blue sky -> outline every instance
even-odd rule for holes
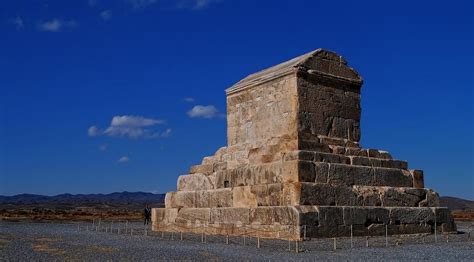
[[[346,1],[143,0],[11,1],[5,0],[0,6],[0,125],[0,194],[34,193],[52,195],[62,193],[105,193],[117,191],[138,191],[165,192],[175,189],[178,175],[185,174],[189,167],[226,144],[225,97],[224,90],[248,74],[320,47],[335,51],[344,56],[365,80],[362,90],[362,143],[364,147],[389,150],[395,158],[409,161],[411,167],[425,170],[425,184],[442,194],[474,199],[473,114],[474,34],[473,1]]]

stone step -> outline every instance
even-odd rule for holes
[[[170,192],[166,194],[165,203],[166,207],[173,208],[236,207],[279,206],[292,205],[296,206],[301,205],[349,206],[389,206],[434,207],[439,205],[438,195],[430,189],[420,189],[407,187],[403,187],[347,186],[313,183],[280,183],[233,187],[220,189]]]
[[[302,150],[286,152],[283,158],[284,161],[300,160],[318,162],[334,163],[376,167],[407,169],[409,164],[405,161],[373,157],[363,156],[353,156],[341,154],[327,153],[323,152]]]
[[[354,236],[372,236],[385,234],[385,225],[387,225],[389,235],[404,234],[433,233],[435,227],[440,232],[456,232],[456,227],[448,209],[437,207],[348,207],[320,206],[276,206],[272,207],[234,208],[152,208],[152,229],[156,231],[185,232],[246,236],[268,238],[301,239],[306,231],[306,237],[338,237],[351,236],[351,225]]]
[[[214,173],[215,188],[221,188],[241,186],[247,186],[263,184],[294,182],[311,182],[335,184],[341,184],[350,186],[355,185],[380,186],[407,187],[413,187],[413,174],[406,170],[390,168],[359,166],[345,164],[341,164],[295,160],[291,161],[275,162],[264,164],[219,171]]]

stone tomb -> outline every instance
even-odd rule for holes
[[[152,210],[153,231],[191,232],[211,234],[248,235],[271,238],[300,239],[305,233],[307,237],[326,237],[349,236],[352,229],[354,235],[383,235],[387,224],[389,234],[431,233],[436,229],[441,232],[454,232],[456,228],[448,208],[439,207],[438,193],[424,187],[422,170],[410,170],[406,161],[393,159],[389,152],[373,149],[363,149],[360,144],[360,91],[363,81],[359,74],[347,64],[344,58],[333,52],[320,49],[308,53],[249,76],[227,89],[227,146],[221,148],[212,156],[204,157],[201,164],[190,167],[189,174],[178,177],[177,191],[166,193],[165,208],[156,208]]]

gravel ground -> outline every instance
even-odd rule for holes
[[[86,224],[77,224],[0,222],[0,261],[39,261],[62,260],[97,261],[111,260],[116,261],[145,260],[286,260],[364,260],[411,260],[474,261],[474,228],[471,223],[458,223],[458,229],[463,232],[472,231],[472,240],[468,240],[468,233],[451,235],[447,244],[445,236],[437,236],[437,243],[434,243],[434,236],[428,236],[424,238],[417,236],[389,237],[389,247],[385,247],[385,237],[369,238],[369,247],[366,247],[366,238],[354,238],[352,250],[349,238],[337,240],[337,251],[333,250],[333,239],[321,239],[299,242],[299,253],[295,252],[295,243],[291,242],[291,251],[288,250],[288,242],[279,240],[260,240],[261,248],[257,249],[256,239],[246,238],[244,247],[243,237],[230,237],[228,246],[224,236],[206,236],[207,243],[201,243],[201,235],[191,234],[184,234],[184,240],[180,242],[180,233],[172,234],[166,233],[162,240],[162,234],[148,231],[145,237],[144,227],[138,223],[129,224],[128,228],[135,228],[132,236],[129,231],[125,234],[122,223],[122,234],[117,234],[118,224],[114,222],[114,233],[110,233],[110,224],[102,223],[108,227],[108,232],[86,231]]]

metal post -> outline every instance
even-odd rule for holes
[[[366,236],[366,247],[369,247],[369,238],[370,237]]]
[[[353,225],[351,224],[350,230],[351,236],[351,240],[350,245],[351,243],[351,250],[353,247]]]
[[[183,234],[184,233],[180,232],[180,240],[183,241]]]
[[[298,239],[297,241],[296,239],[295,244],[295,252],[298,253],[299,251]]]
[[[288,238],[288,251],[291,251],[291,240],[292,239]]]
[[[425,234],[423,234],[422,237],[422,242],[424,245],[425,241]]]
[[[243,239],[243,244],[245,247],[246,243],[246,237],[244,234]]]
[[[260,239],[258,235],[257,237],[257,247],[259,250],[260,246]]]
[[[303,228],[304,228],[304,232],[303,241],[307,240],[306,239],[306,225],[304,225]]]
[[[449,243],[449,234],[446,234],[446,243]]]
[[[204,243],[204,234],[202,231],[201,238],[201,242]]]
[[[161,235],[161,239],[164,239],[164,232],[162,230]]]
[[[333,249],[335,252],[337,248],[336,239],[337,238],[333,238]]]
[[[227,233],[226,238],[226,243],[228,246],[229,242],[229,236]]]
[[[385,225],[385,246],[388,247],[388,225]]]

